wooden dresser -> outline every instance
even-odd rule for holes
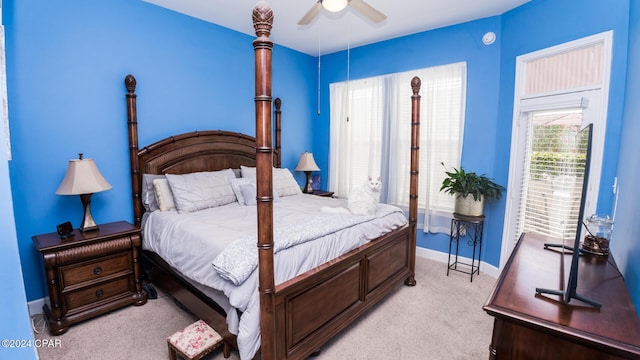
[[[536,294],[536,287],[562,290],[569,272],[570,256],[543,249],[543,242],[557,243],[559,240],[535,234],[523,234],[497,281],[496,285],[483,309],[495,318],[489,359],[640,359],[640,321],[632,303],[622,278],[611,255],[607,257],[588,255],[580,256],[577,292],[602,304],[601,310],[572,299],[569,304],[563,303],[558,296]],[[560,266],[563,255],[566,260],[566,274],[562,273]]]
[[[43,306],[49,329],[52,335],[59,335],[65,333],[70,325],[105,313],[126,305],[144,305],[147,300],[147,294],[142,290],[140,265],[138,261],[141,243],[140,229],[126,222],[116,222],[100,225],[98,230],[83,233],[75,229],[73,238],[61,239],[57,233],[38,235],[32,238],[36,248],[43,256],[50,303]]]

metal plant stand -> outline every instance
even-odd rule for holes
[[[474,273],[479,275],[480,265],[480,258],[482,246],[484,216],[467,216],[454,213],[454,218],[452,219],[451,226],[449,250],[447,276],[449,275],[449,271],[452,270],[469,274],[472,282]],[[458,260],[458,255],[460,242],[467,238],[467,244],[473,247],[473,250],[470,264]],[[455,242],[455,253],[452,260],[452,251]],[[459,265],[464,265],[460,269]],[[476,258],[476,250],[478,254]]]

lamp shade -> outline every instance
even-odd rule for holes
[[[318,171],[320,170],[315,161],[313,157],[312,153],[306,152],[304,152],[301,156],[298,163],[296,169],[295,167],[295,171]]]
[[[348,4],[348,0],[322,0],[321,5],[327,10],[333,12],[338,12],[344,9],[347,5]]]
[[[83,159],[80,153],[80,158],[70,160],[68,166],[67,171],[63,180],[56,192],[59,195],[74,195],[95,193],[111,189],[111,185],[105,180],[99,171],[93,159]]]

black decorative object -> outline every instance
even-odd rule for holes
[[[70,238],[74,236],[72,223],[68,221],[67,222],[57,225],[57,232],[59,235],[61,239],[66,239]]]

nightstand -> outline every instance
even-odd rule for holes
[[[51,335],[60,335],[66,332],[70,325],[111,311],[127,305],[144,305],[147,300],[147,294],[142,290],[141,273],[139,258],[141,244],[140,229],[127,222],[116,222],[100,225],[98,230],[83,233],[76,229],[72,238],[62,239],[56,232],[31,237],[35,247],[43,255],[50,304],[45,304],[43,308]]]
[[[313,190],[312,193],[313,195],[325,197],[332,197],[334,193],[334,192],[325,191],[321,190]]]

